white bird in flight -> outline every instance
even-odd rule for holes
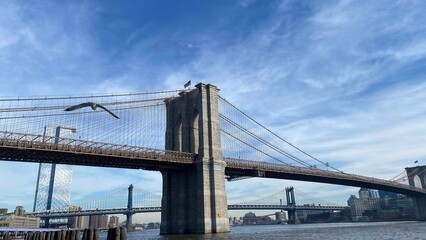
[[[103,106],[99,104],[92,102],[86,102],[84,103],[83,103],[66,108],[64,111],[71,111],[82,108],[86,107],[90,107],[93,109],[91,110],[96,110],[97,107],[101,108],[110,114],[114,117],[118,119],[120,118],[117,116],[112,112]]]

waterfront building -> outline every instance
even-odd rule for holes
[[[329,210],[297,210],[296,212],[297,216],[297,220],[302,223],[308,222],[307,221],[309,216],[312,215],[316,215],[326,213],[332,212]]]
[[[158,222],[153,223],[155,222],[153,222],[151,222],[147,224],[147,228],[145,229],[156,229],[160,228],[160,225],[162,225]]]
[[[415,205],[413,199],[406,196],[407,195],[398,194],[396,197],[389,200],[389,207],[394,208],[405,210],[415,209]]]
[[[13,228],[39,228],[40,226],[40,218],[39,218],[24,216],[25,212],[25,209],[21,206],[17,206],[13,214],[7,214],[0,216],[0,227]]]
[[[277,223],[283,223],[287,222],[287,220],[285,212],[281,211],[282,212],[276,212],[275,214],[275,218]]]
[[[380,209],[380,200],[381,199],[377,198],[370,197],[369,189],[363,188],[362,187],[359,191],[359,198],[353,195],[348,199],[348,204],[351,209],[352,222],[353,221],[367,221],[369,220],[368,216],[364,216],[363,213],[366,211],[372,211]]]
[[[377,191],[379,192],[379,197],[381,198],[385,198],[387,196],[389,198],[393,198],[397,197],[397,193],[391,192],[381,190]]]
[[[9,215],[4,216],[6,217],[1,217],[0,220],[0,225],[1,227],[12,228],[39,228],[40,226],[40,218],[37,218],[25,216],[17,216],[13,214]]]
[[[39,168],[34,202],[33,211],[44,211],[54,209],[59,209],[63,210],[66,209],[70,202],[70,194],[72,178],[72,166],[70,165],[40,163]],[[44,130],[43,136],[47,137],[48,136],[60,137],[75,138],[76,130],[75,128],[66,126],[46,126]],[[54,143],[59,140],[53,138],[49,140],[45,140]]]
[[[263,225],[265,224],[269,224],[276,223],[268,216],[256,216],[254,213],[250,212],[246,214],[245,215],[243,218],[243,224],[246,225],[255,225],[259,224]]]
[[[368,189],[362,188],[359,192],[359,198],[352,195],[348,201],[348,205],[350,206],[352,219],[354,221],[367,221],[372,220],[376,221],[397,220],[415,220],[415,204],[412,198],[407,197],[406,195],[398,194],[390,193],[392,192],[379,191],[380,198],[376,198],[372,191]]]

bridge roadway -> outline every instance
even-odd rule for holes
[[[119,168],[142,169],[148,170],[163,171],[177,170],[194,166],[195,154],[125,145],[97,142],[66,138],[45,137],[38,135],[7,132],[0,132],[0,160],[9,161],[67,164]],[[231,178],[242,176],[262,177],[316,182],[361,187],[384,190],[414,196],[421,196],[426,197],[426,190],[391,181],[358,175],[310,168],[254,161],[225,158],[226,163],[225,174]]]
[[[58,211],[44,212],[28,213],[25,215],[30,216],[44,218],[46,217],[53,218],[71,217],[80,216],[103,215],[121,214],[125,214],[129,212],[133,214],[138,213],[161,212],[161,207],[136,207],[129,210],[126,208],[101,209],[97,209],[76,211]],[[292,210],[323,210],[338,211],[343,210],[346,206],[326,206],[304,205],[289,206],[285,205],[234,205],[230,204],[232,205],[228,205],[228,210]]]

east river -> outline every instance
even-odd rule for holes
[[[128,240],[151,239],[202,239],[217,240],[240,239],[251,239],[255,240],[268,239],[276,239],[317,240],[385,240],[397,239],[400,240],[426,240],[426,222],[381,222],[377,223],[345,223],[311,224],[287,225],[273,225],[243,226],[231,227],[231,232],[224,234],[188,235],[159,236],[159,230],[149,230],[133,232],[128,233]]]

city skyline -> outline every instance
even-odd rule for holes
[[[220,94],[254,118],[286,139],[318,158],[347,172],[389,179],[415,163],[425,164],[426,154],[423,147],[426,137],[426,90],[424,64],[426,57],[426,34],[421,24],[426,20],[421,11],[426,7],[423,1],[413,1],[407,4],[382,1],[368,2],[344,1],[275,1],[263,2],[246,0],[232,3],[209,1],[203,3],[189,2],[184,4],[156,2],[118,4],[113,2],[72,2],[59,6],[55,3],[27,3],[23,1],[7,1],[0,3],[0,21],[9,23],[0,27],[0,96],[30,96],[71,95],[87,93],[140,92],[182,88],[187,81],[213,83],[221,89]],[[157,172],[74,166],[73,184],[71,190],[71,202],[90,199],[132,183],[157,193],[161,191],[161,174]],[[226,183],[229,202],[240,200],[253,200],[255,195],[261,195],[291,185],[332,202],[345,203],[348,196],[357,192],[358,188],[274,179],[249,179]],[[38,164],[0,162],[1,189],[0,206],[12,209],[18,204],[32,210]],[[96,184],[100,179],[109,179],[101,185]]]

